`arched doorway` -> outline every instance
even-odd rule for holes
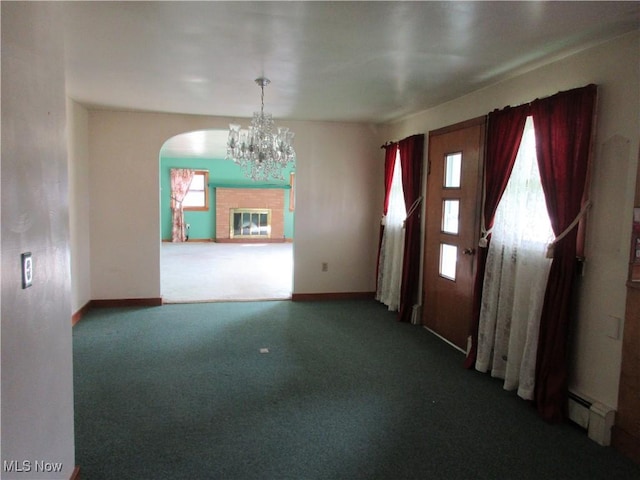
[[[167,140],[159,151],[160,173],[160,188],[161,294],[165,303],[183,303],[219,301],[278,300],[290,299],[293,285],[293,236],[294,206],[292,186],[293,172],[283,172],[286,180],[258,183],[244,177],[239,166],[225,158],[227,130],[198,130],[177,135]],[[188,240],[184,242],[172,242],[171,188],[170,171],[175,168],[193,170],[195,174],[189,192],[193,199],[184,201],[184,219]],[[271,224],[234,232],[234,218],[248,220],[250,225],[257,225],[252,219],[266,218],[266,211]],[[260,237],[251,234],[264,231],[270,234]]]

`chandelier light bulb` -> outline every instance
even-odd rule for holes
[[[252,120],[248,129],[243,129],[237,124],[230,124],[227,146],[227,159],[232,160],[241,167],[245,175],[255,181],[265,181],[271,179],[284,180],[283,169],[290,164],[295,164],[295,152],[293,146],[294,133],[285,127],[278,127],[274,134],[274,124],[272,114],[264,112],[264,87],[270,83],[269,78],[261,77],[254,81],[261,87],[261,107],[260,112],[254,112]]]

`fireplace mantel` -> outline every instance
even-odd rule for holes
[[[221,188],[228,189],[280,189],[289,190],[292,188],[291,185],[285,184],[276,184],[254,183],[250,184],[236,183],[221,183],[209,182],[208,186],[215,189]]]

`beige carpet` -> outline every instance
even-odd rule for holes
[[[185,303],[215,301],[237,301],[290,299],[292,291],[293,269],[292,243],[260,244],[237,244],[206,242],[180,243],[162,242],[161,251],[161,294],[165,303]]]

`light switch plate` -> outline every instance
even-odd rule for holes
[[[25,289],[32,286],[33,274],[33,262],[31,252],[26,252],[21,254],[22,276],[22,288]]]

